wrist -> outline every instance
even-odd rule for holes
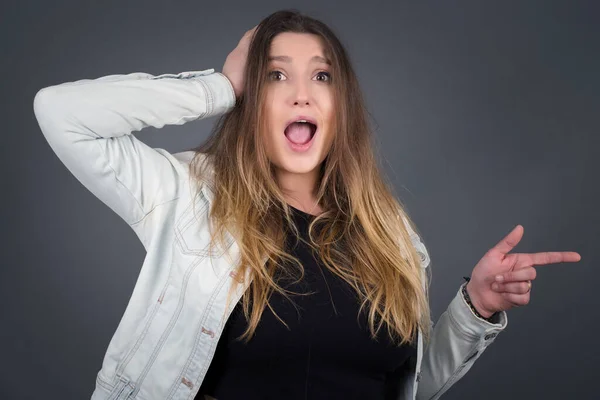
[[[496,313],[492,312],[491,312],[482,307],[477,295],[473,295],[474,293],[471,286],[471,282],[468,282],[465,287],[467,294],[469,297],[471,302],[477,313],[479,313],[483,318],[488,319],[493,315]]]
[[[237,101],[237,100],[240,96],[240,89],[235,86],[237,86],[234,82],[230,77],[227,72],[222,71],[221,74],[222,75],[226,78],[226,80],[230,87],[231,91],[233,93],[236,103]]]

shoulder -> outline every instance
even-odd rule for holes
[[[187,150],[189,151],[185,151],[174,153],[173,152],[173,157],[179,161],[181,163],[185,165],[189,165],[195,154],[195,152],[191,150]]]
[[[206,154],[197,152],[193,150],[188,150],[180,152],[174,153],[173,152],[172,156],[174,160],[174,167],[178,168],[178,172],[183,176],[187,178],[191,176],[190,169],[193,160],[196,167],[200,163],[207,168],[208,174],[207,174],[209,178],[212,178],[213,171],[213,167],[211,163],[209,158]]]
[[[430,262],[430,257],[427,249],[421,237],[417,232],[416,228],[406,217],[402,216],[401,218],[410,236],[412,244],[415,248],[421,259],[422,266],[425,267],[429,266]],[[400,213],[398,217],[400,220]]]

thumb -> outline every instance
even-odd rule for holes
[[[506,236],[495,246],[490,251],[498,254],[505,255],[512,251],[520,241],[523,236],[524,228],[519,224]]]

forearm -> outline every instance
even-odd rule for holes
[[[158,128],[171,124],[178,125],[190,121],[224,113],[235,104],[235,96],[231,85],[225,76],[209,69],[202,71],[194,71],[154,76],[150,74],[139,72],[122,75],[110,75],[94,79],[84,79],[43,88],[36,95],[34,101],[34,111],[44,134],[49,139],[57,135],[64,139],[69,136],[64,134],[67,126],[70,134],[92,138],[116,137],[151,126]],[[72,140],[80,140],[85,138],[70,136]]]
[[[494,340],[497,334],[506,328],[507,324],[506,312],[498,314],[498,323],[490,323],[475,316],[465,302],[459,289],[447,309],[440,317],[434,326],[430,341],[425,349],[423,359],[420,381],[417,394],[417,399],[437,399],[444,393],[456,382],[463,377],[482,353]]]

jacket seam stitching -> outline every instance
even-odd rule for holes
[[[198,118],[205,117],[212,114],[214,105],[213,102],[213,94],[209,86],[206,82],[201,79],[193,80],[201,86],[207,101],[206,102],[206,109],[204,113]]]
[[[110,158],[106,156],[106,153],[102,145],[97,140],[101,139],[105,140],[118,139],[111,137],[106,137],[98,136],[98,139],[94,140],[100,149],[105,160],[114,175],[115,179],[122,187],[126,189],[127,193],[134,199],[140,210],[143,215],[142,220],[146,214],[141,204],[137,198],[125,184],[119,179],[118,175],[110,162]]]
[[[461,362],[459,366],[453,373],[444,383],[440,388],[431,398],[432,399],[436,398],[437,395],[443,393],[450,387],[455,383],[456,379],[455,379],[463,370],[466,366],[466,360],[473,360],[474,363],[473,351],[471,351]],[[449,383],[452,382],[452,385]]]
[[[217,289],[213,293],[213,295],[209,303],[212,307],[221,291],[226,283],[229,275],[229,273],[225,273],[223,278],[219,281]],[[201,387],[200,376],[202,376],[202,382],[206,378],[206,374],[211,363],[205,363],[204,367],[201,369],[200,374],[196,380],[195,385]],[[182,376],[189,367],[189,365],[192,360],[193,356],[197,351],[199,341],[194,341],[194,348],[191,355],[188,360],[184,368],[181,372]],[[213,359],[218,345],[218,340],[213,340],[210,347],[210,351],[212,351],[212,355]],[[199,329],[197,330],[197,334],[200,338],[202,333],[198,333],[201,329],[208,316],[205,314],[199,325]],[[221,332],[224,328],[224,325],[220,326]],[[233,310],[233,306],[228,314],[230,315]],[[238,302],[243,294],[238,297]],[[190,392],[190,399],[192,399]]]
[[[138,224],[148,217],[152,212],[161,206],[174,201],[180,198],[180,196],[178,196],[172,199],[168,200],[167,200],[161,203],[154,205],[152,209],[147,212],[142,218],[135,222],[128,224],[133,227],[134,225]]]
[[[221,76],[225,79],[227,80],[228,86],[227,84],[228,89],[234,100],[234,106],[237,100],[236,95],[230,80],[225,75],[220,72],[216,72],[216,74]]]
[[[223,284],[227,278],[227,274],[218,282],[216,290],[214,289],[200,318],[197,327],[195,337],[202,337],[201,329],[209,314],[209,311],[212,307]],[[179,384],[184,376],[195,353],[198,340],[194,340],[194,346],[186,362],[181,369],[179,374],[172,386],[166,399],[172,399],[179,388]],[[190,265],[188,269],[190,276],[193,272],[193,270],[206,258],[198,255]]]
[[[183,283],[180,289],[178,297],[179,300],[167,326],[159,338],[156,346],[149,358],[148,362],[140,374],[139,383],[140,387],[146,378],[150,369],[156,360],[160,352],[161,352],[181,314],[181,311],[185,305],[185,292],[189,283],[189,279],[195,268],[201,263],[202,259],[199,258],[191,263],[183,275]]]
[[[456,319],[451,310],[448,311],[449,318],[455,328],[463,335],[475,340],[476,343],[480,338],[480,335],[475,335],[463,329],[460,324]],[[463,298],[462,300],[462,293],[461,296],[461,301],[465,302]]]
[[[475,348],[478,352],[477,346],[477,342],[475,342],[473,348],[470,349],[468,356],[464,358],[459,365],[450,376],[439,389],[435,392],[431,398],[432,399],[436,398],[437,394],[443,393],[443,390],[448,388],[451,381],[464,369],[466,365],[465,360],[473,360],[472,354]],[[459,325],[452,313],[448,311],[449,318],[453,326],[466,336],[473,339],[479,339],[478,337],[467,332],[462,329]]]

